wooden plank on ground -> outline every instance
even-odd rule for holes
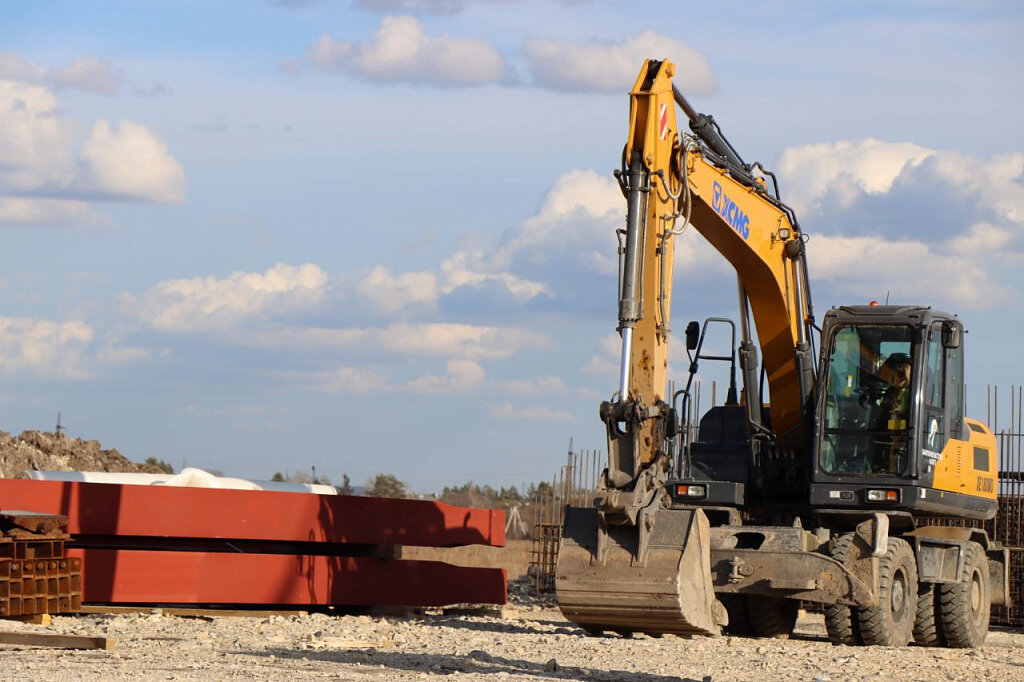
[[[2,620],[10,620],[39,625],[48,626],[52,623],[52,618],[50,614],[34,614],[32,615],[6,616]]]
[[[112,649],[116,643],[112,638],[44,633],[16,632],[0,632],[0,644],[75,649]]]

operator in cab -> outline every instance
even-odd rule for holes
[[[912,366],[910,357],[903,353],[893,353],[883,361],[876,376],[886,385],[882,390],[879,410],[875,427],[878,431],[889,431],[892,435],[891,447],[875,453],[888,460],[875,463],[882,469],[895,472],[903,469],[902,455],[906,453],[906,428],[909,416],[909,407]]]

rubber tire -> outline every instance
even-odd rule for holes
[[[965,548],[963,565],[960,579],[957,583],[939,585],[937,600],[939,625],[949,647],[959,648],[976,648],[982,646],[987,635],[991,608],[991,599],[987,558],[982,547],[978,543],[969,542]]]
[[[918,582],[916,558],[909,544],[900,538],[888,538],[887,553],[879,560],[879,578],[880,590],[878,605],[860,609],[858,615],[861,635],[865,644],[879,646],[904,647],[911,641],[917,609]]]
[[[788,639],[794,631],[799,611],[799,601],[791,599],[778,598],[772,597],[750,596],[747,601],[747,609],[752,632],[755,637],[781,639]]]
[[[739,594],[718,594],[717,597],[726,609],[728,615],[729,623],[723,627],[723,633],[734,636],[749,637],[753,635],[753,629],[750,621],[747,596]]]
[[[829,640],[835,645],[859,646],[864,643],[860,631],[856,607],[838,604],[831,604],[824,607],[825,624]],[[854,537],[851,532],[840,536],[835,541],[830,555],[841,563],[845,561]]]
[[[917,608],[913,631],[913,640],[917,645],[929,647],[946,646],[946,641],[938,622],[937,613],[938,609],[936,584],[919,584]]]

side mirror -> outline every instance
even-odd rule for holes
[[[960,347],[961,343],[961,328],[956,322],[950,321],[945,321],[942,325],[942,344],[945,349],[955,349]]]
[[[678,433],[678,414],[675,408],[669,408],[665,420],[665,436],[668,440],[674,438]]]
[[[685,332],[686,340],[686,346],[688,350],[695,350],[698,346],[700,334],[700,324],[696,321],[690,321],[687,325]]]

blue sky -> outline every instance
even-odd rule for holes
[[[616,385],[615,238],[625,207],[611,177],[626,135],[629,89],[645,57],[672,58],[679,67],[677,82],[697,109],[714,115],[743,156],[778,170],[783,197],[797,208],[805,231],[817,308],[874,299],[933,305],[960,314],[966,321],[970,412],[984,418],[984,386],[1024,382],[1019,356],[1024,280],[1024,47],[1024,11],[1013,2],[816,2],[634,3],[588,0],[252,0],[211,3],[176,2],[14,3],[4,6],[0,41],[0,430],[51,428],[59,410],[72,435],[96,439],[138,460],[151,456],[253,478],[315,466],[334,480],[392,473],[424,493],[469,480],[496,486],[543,480],[559,467],[570,436],[579,448],[605,448],[596,406]],[[713,313],[734,316],[734,278],[692,231],[677,243],[675,328]]]

